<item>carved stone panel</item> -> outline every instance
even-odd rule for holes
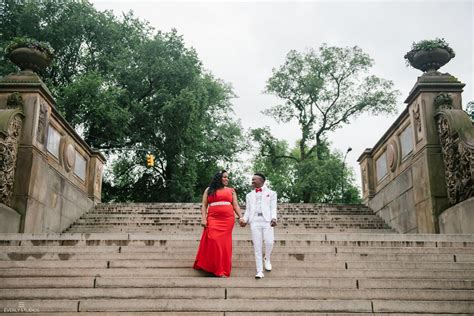
[[[383,154],[376,159],[376,169],[377,181],[378,183],[382,181],[387,175],[388,174],[387,165],[387,153],[386,150]]]
[[[0,202],[8,206],[11,206],[11,200],[14,181],[15,170],[17,158],[18,146],[20,139],[20,135],[23,123],[21,115],[15,115],[10,121],[6,134],[0,132]]]
[[[458,133],[451,131],[455,127],[450,125],[448,115],[437,115],[437,127],[443,154],[443,159],[445,167],[445,177],[447,188],[447,192],[448,198],[451,204],[456,204],[469,198],[474,195],[474,152],[473,148],[469,148],[467,144],[459,138]],[[453,111],[461,111],[459,110],[450,110]]]
[[[39,109],[38,124],[36,134],[36,139],[40,144],[44,144],[46,143],[46,139],[47,133],[46,134],[48,123],[48,106],[46,102],[42,99],[41,98]]]
[[[395,140],[391,140],[387,147],[387,164],[391,172],[394,172],[399,164],[399,152],[397,143]]]
[[[102,180],[102,174],[103,166],[99,163],[97,163],[95,173],[94,186],[95,194],[100,194],[101,190]]]
[[[367,170],[367,166],[364,165],[362,168],[362,173],[361,171],[362,177],[362,181],[363,195],[365,196],[367,194],[368,190],[368,181]]]
[[[413,124],[415,133],[415,137],[416,143],[420,142],[423,138],[422,123],[422,113],[421,115],[422,108],[418,102],[417,102],[412,110]],[[422,100],[423,104],[424,107],[424,100]]]
[[[402,132],[399,137],[400,141],[401,154],[400,155],[402,160],[406,157],[411,153],[413,152],[413,130],[411,125],[408,125]]]
[[[75,151],[74,146],[70,143],[66,143],[64,147],[63,155],[64,167],[68,173],[74,166],[76,156],[75,155]]]

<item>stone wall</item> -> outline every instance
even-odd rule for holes
[[[61,232],[83,214],[101,200],[102,167],[105,161],[104,157],[100,153],[93,151],[61,116],[54,107],[54,101],[48,89],[37,75],[29,71],[24,71],[0,79],[0,111],[6,108],[6,100],[12,93],[17,92],[21,95],[24,103],[23,110],[25,117],[18,149],[15,177],[10,207],[21,215],[20,232],[36,233]]]
[[[373,148],[366,149],[359,159],[362,175],[362,185],[364,202],[396,230],[402,233],[439,233],[438,216],[450,206],[447,194],[442,150],[435,120],[435,116],[438,110],[435,100],[441,94],[449,95],[453,108],[461,109],[461,93],[464,85],[451,75],[437,72],[426,73],[418,78],[417,82],[406,100],[407,106],[394,123]]]
[[[440,233],[449,234],[474,234],[474,197],[473,197],[451,207],[443,212],[440,216],[439,221],[440,229]]]

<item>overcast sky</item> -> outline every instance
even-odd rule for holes
[[[205,67],[217,77],[231,84],[238,97],[233,100],[235,113],[245,129],[266,126],[270,127],[273,135],[286,140],[292,145],[301,136],[297,124],[277,124],[272,119],[261,114],[262,110],[277,104],[279,100],[262,92],[273,68],[280,66],[284,62],[287,52],[293,49],[300,51],[318,47],[323,43],[338,46],[359,46],[374,59],[375,64],[370,73],[394,82],[396,88],[402,92],[398,102],[398,114],[387,117],[376,117],[362,116],[328,136],[334,148],[344,153],[349,146],[354,150],[347,155],[346,163],[354,169],[357,183],[360,187],[360,172],[357,159],[364,150],[374,145],[407,105],[403,103],[421,71],[406,67],[403,56],[410,48],[412,42],[425,39],[444,38],[455,51],[456,57],[439,71],[451,73],[464,83],[463,104],[474,99],[474,68],[473,20],[474,10],[473,1],[306,1],[302,2],[284,1],[247,1],[243,2],[215,1],[206,2],[196,1],[185,2],[92,0],[98,10],[112,10],[117,15],[132,10],[136,16],[148,21],[155,29],[167,32],[174,28],[183,36],[187,45],[195,48]]]

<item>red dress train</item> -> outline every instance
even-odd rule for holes
[[[206,271],[212,273],[217,276],[230,276],[232,265],[232,233],[235,221],[234,216],[234,212],[232,204],[222,205],[210,205],[211,203],[220,202],[228,202],[232,203],[232,197],[233,189],[229,188],[224,188],[216,191],[214,195],[208,196],[208,202],[209,204],[207,216],[207,226],[203,231],[193,268]]]

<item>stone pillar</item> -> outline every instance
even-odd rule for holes
[[[362,192],[363,204],[368,205],[368,200],[372,199],[375,194],[375,186],[376,184],[373,164],[374,164],[372,153],[372,148],[367,148],[363,153],[357,160],[359,162],[361,170],[362,186]]]
[[[31,210],[28,217],[34,221],[43,214],[45,207],[44,203],[46,190],[46,185],[40,186],[30,186],[33,178],[40,178],[47,179],[47,170],[41,166],[47,165],[46,142],[48,120],[53,100],[51,94],[48,89],[37,75],[30,71],[24,71],[10,75],[0,80],[0,108],[6,108],[8,97],[14,93],[18,93],[22,96],[23,102],[23,109],[25,117],[22,134],[20,139],[18,152],[17,171],[15,175],[11,207],[15,209],[18,213],[22,215],[22,220],[20,226],[20,231],[24,231],[27,214],[27,208]]]
[[[100,154],[93,154],[90,161],[91,165],[90,169],[90,180],[88,186],[88,190],[89,198],[94,201],[94,204],[99,204],[101,201],[102,178],[104,161]]]
[[[413,175],[413,185],[418,233],[434,233],[439,232],[438,222],[437,218],[449,205],[446,188],[443,159],[435,117],[438,110],[435,104],[436,97],[441,93],[448,93],[453,101],[453,107],[461,109],[461,95],[464,84],[460,82],[454,77],[448,74],[442,74],[436,71],[430,71],[420,76],[405,102],[408,104],[408,109],[414,128],[414,132]]]
[[[61,232],[101,200],[101,191],[102,170],[105,159],[99,152],[93,151],[61,116],[55,108],[55,102],[49,90],[35,73],[31,71],[22,71],[0,79],[0,109],[5,108],[7,99],[12,93],[16,92],[20,94],[24,101],[24,124],[19,143],[18,152],[11,204],[11,208],[21,215],[20,232],[35,233]]]

